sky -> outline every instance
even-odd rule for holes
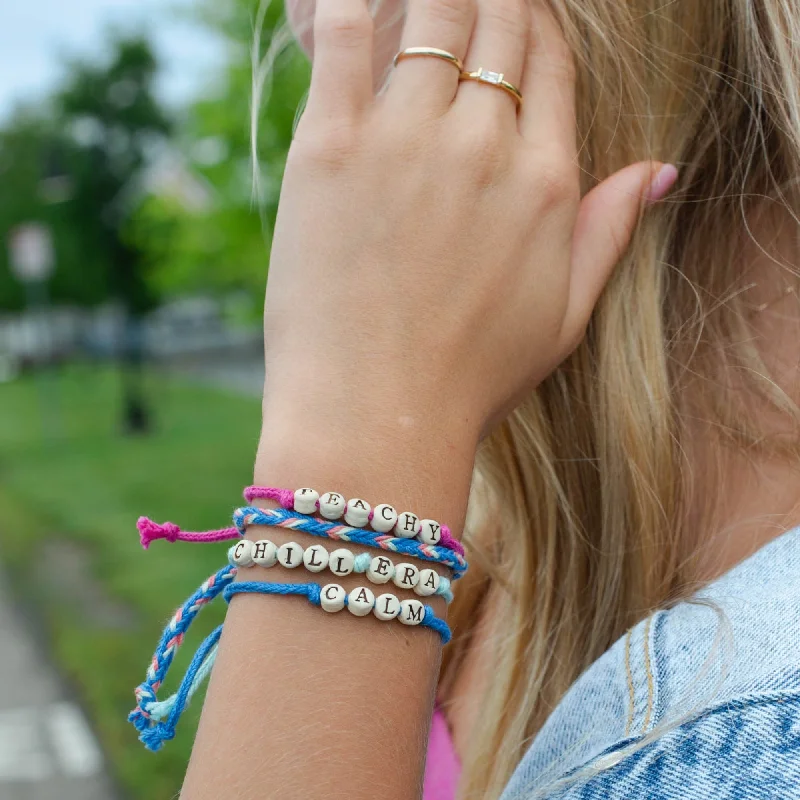
[[[221,41],[201,27],[180,17],[176,10],[191,5],[191,0],[0,0],[0,121],[7,118],[17,100],[29,101],[45,95],[58,84],[62,63],[67,56],[104,53],[108,26],[123,29],[144,30],[150,33],[162,64],[162,74],[158,88],[159,96],[168,103],[179,106],[198,94],[207,78],[224,59],[224,47]]]

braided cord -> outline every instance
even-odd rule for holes
[[[296,584],[288,584],[248,581],[229,584],[223,591],[223,597],[228,603],[235,594],[251,594],[255,593],[268,594],[304,596],[315,606],[321,606],[321,592],[322,588],[319,583]],[[443,644],[447,644],[451,637],[451,632],[447,624],[441,619],[436,616],[433,610],[429,605],[425,604],[423,618],[419,625],[431,629],[439,635]],[[346,594],[344,600],[345,606],[349,604],[349,598]]]
[[[240,534],[244,535],[248,526],[255,525],[286,528],[305,532],[315,536],[374,547],[445,565],[452,569],[454,580],[460,578],[469,566],[464,557],[450,549],[425,544],[414,539],[405,539],[364,529],[354,528],[334,522],[321,520],[281,508],[264,509],[256,507],[237,508],[233,516],[234,523]]]

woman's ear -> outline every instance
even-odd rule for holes
[[[385,73],[399,47],[405,15],[405,0],[379,0],[375,17],[375,29],[376,33],[373,63],[377,91],[382,84]],[[313,60],[313,21],[317,0],[285,0],[287,19],[299,44],[309,58]]]

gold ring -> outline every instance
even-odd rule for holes
[[[461,74],[463,71],[463,65],[460,59],[452,53],[438,48],[426,47],[409,47],[397,53],[392,61],[395,68],[400,61],[407,58],[422,57],[435,57],[446,61],[457,67]]]
[[[476,71],[470,72],[462,70],[461,77],[462,80],[470,80],[495,86],[505,91],[513,97],[519,107],[522,103],[522,96],[520,91],[512,84],[504,79],[504,74],[487,70],[480,66]]]

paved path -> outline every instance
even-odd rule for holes
[[[45,658],[18,608],[14,606],[0,570],[0,800],[115,800],[118,796],[104,770],[101,752],[80,708],[69,699],[56,673]]]

